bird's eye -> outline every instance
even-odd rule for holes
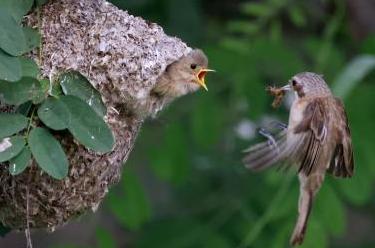
[[[292,86],[296,86],[297,84],[296,80],[292,80]]]
[[[192,64],[190,65],[191,69],[195,70],[197,68],[197,64]]]

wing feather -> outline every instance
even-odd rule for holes
[[[335,109],[338,111],[335,111],[335,119],[338,120],[334,123],[335,125],[337,143],[328,169],[328,172],[336,176],[341,177],[351,177],[354,172],[354,160],[352,144],[351,134],[349,126],[348,121],[347,115],[345,111],[344,106],[341,100],[335,97]]]

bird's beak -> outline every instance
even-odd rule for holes
[[[208,71],[209,72],[214,72],[216,71],[209,69],[204,68],[200,69],[196,75],[196,82],[207,91],[208,91],[207,87],[205,83],[205,77]]]
[[[288,91],[292,90],[291,86],[289,85],[291,84],[288,84],[286,85],[282,87],[281,86],[281,90]]]

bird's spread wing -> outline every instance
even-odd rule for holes
[[[330,164],[328,171],[332,174],[339,177],[352,177],[354,169],[354,164],[351,135],[348,123],[347,116],[343,104],[340,99],[336,98],[335,101],[336,109],[337,111],[335,113],[337,121],[334,123],[336,132],[335,138],[337,139],[337,144],[334,151]]]
[[[299,172],[303,173],[307,176],[318,166],[320,161],[320,157],[324,153],[323,148],[327,138],[328,124],[328,117],[326,107],[327,105],[323,98],[319,98],[315,100],[310,102],[306,107],[303,114],[303,120],[292,130],[298,139],[303,140],[302,145],[298,147],[297,152],[297,156],[294,157],[295,163],[299,164]]]
[[[244,151],[247,155],[243,158],[243,162],[247,168],[255,170],[261,170],[269,167],[285,159],[286,138],[287,130],[283,130],[278,134],[271,140],[266,141],[253,146]]]

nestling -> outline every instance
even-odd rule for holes
[[[135,113],[144,117],[150,115],[153,117],[166,105],[178,97],[182,96],[195,91],[202,87],[207,91],[207,87],[205,83],[205,77],[208,72],[213,71],[207,68],[208,64],[208,60],[205,54],[200,49],[194,49],[188,54],[168,66],[163,74],[158,78],[154,88],[152,89],[148,98],[145,102],[136,107]]]
[[[314,198],[323,183],[326,172],[338,177],[349,177],[353,176],[354,165],[352,145],[352,141],[347,116],[342,101],[333,95],[322,76],[309,72],[302,72],[292,77],[288,84],[281,88],[283,91],[294,90],[295,98],[290,110],[288,125],[276,136],[273,142],[267,141],[253,146],[246,150],[247,154],[243,160],[247,168],[254,170],[266,169],[274,165],[284,164],[297,167],[300,184],[300,192],[298,208],[298,218],[290,241],[291,245],[300,245],[303,241],[309,216]]]

